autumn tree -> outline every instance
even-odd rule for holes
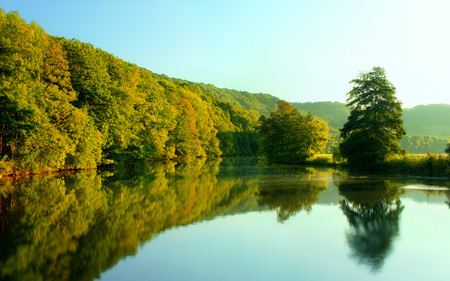
[[[374,67],[371,71],[360,73],[358,77],[349,83],[355,84],[352,89],[348,94],[347,105],[351,111],[348,120],[340,131],[340,135],[343,140],[339,146],[340,153],[348,162],[349,166],[365,169],[370,169],[375,168],[379,165],[390,155],[399,153],[403,151],[399,146],[399,142],[406,133],[403,127],[402,112],[401,102],[395,96],[396,89],[386,77],[385,70],[380,67]]]

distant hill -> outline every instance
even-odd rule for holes
[[[445,137],[450,136],[450,105],[446,104],[431,104],[427,105],[421,105],[411,108],[403,110],[403,114],[404,126],[406,131],[408,135],[417,135],[428,136]]]
[[[404,127],[408,135],[413,136],[421,136],[446,137],[450,136],[450,105],[446,104],[430,104],[428,105],[419,105],[415,107],[403,109],[403,115]],[[337,130],[342,127],[347,120],[347,116],[349,115],[349,111],[344,103],[336,102],[305,102],[303,103],[293,102],[292,105],[302,113],[310,112],[315,116],[320,117],[328,123],[329,127]]]
[[[347,120],[348,114],[349,116],[349,111],[345,104],[338,102],[325,101],[323,102],[302,102],[304,103],[296,102],[290,103],[298,110],[303,114],[309,112],[315,116],[321,118],[326,121],[331,128],[338,129],[342,127]]]

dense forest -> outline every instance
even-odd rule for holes
[[[0,11],[0,173],[39,172],[66,169],[95,168],[102,164],[121,163],[137,163],[151,160],[228,155],[256,155],[260,145],[256,129],[261,115],[269,116],[276,109],[279,99],[268,94],[253,94],[246,92],[218,88],[210,84],[196,83],[157,74],[122,60],[90,44],[73,39],[50,36],[36,23],[27,24],[17,12],[5,13]],[[450,128],[445,121],[450,113],[449,105],[427,105],[404,110],[404,124],[408,135],[401,143],[402,147],[413,153],[443,153],[450,134]],[[314,103],[291,103],[301,115],[307,116],[309,112],[327,122],[330,130],[327,145],[321,152],[332,153],[339,141],[338,130],[345,122],[349,112],[343,103],[336,102],[318,102]]]
[[[150,160],[227,155],[244,155],[255,154],[258,149],[257,137],[254,128],[259,117],[258,113],[220,99],[210,91],[202,90],[198,85],[156,74],[124,61],[87,43],[50,36],[36,23],[28,24],[15,12],[6,14],[2,11],[0,15],[0,61],[1,157],[0,168],[3,173],[49,171],[58,169],[91,168],[101,164],[137,162]]]

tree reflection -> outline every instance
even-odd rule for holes
[[[448,199],[445,203],[449,206],[449,210],[450,208],[450,190],[445,193],[447,193],[447,197]]]
[[[301,171],[295,170],[294,173],[286,175],[281,174],[278,178],[270,177],[270,181],[266,181],[266,178],[261,177],[260,182],[258,201],[260,206],[267,206],[269,209],[277,211],[277,220],[280,222],[284,222],[302,210],[309,212],[314,204],[318,201],[318,196],[323,190],[327,188],[328,184],[326,177],[330,172],[326,170],[319,170],[311,168],[303,168]],[[290,170],[284,169],[282,171],[288,171]]]
[[[135,254],[139,245],[149,240],[156,234],[171,227],[203,220],[215,215],[241,211],[244,208],[257,206],[254,196],[257,190],[256,180],[234,179],[230,178],[218,180],[220,160],[193,159],[187,162],[165,162],[124,170],[103,172],[91,171],[79,173],[24,178],[0,181],[0,280],[92,280],[125,256]]]
[[[401,213],[404,209],[399,198],[401,191],[395,184],[387,180],[381,180],[379,181],[345,181],[339,183],[339,193],[345,197],[340,203],[342,211],[346,216],[351,227],[350,231],[346,234],[347,242],[351,250],[351,258],[355,259],[358,263],[368,265],[373,273],[380,271],[386,259],[392,251],[393,242],[399,234],[399,222]]]

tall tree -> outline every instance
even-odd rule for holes
[[[386,77],[385,70],[380,67],[374,67],[371,71],[360,73],[357,79],[353,79],[350,83],[354,84],[353,88],[348,94],[347,105],[350,110],[350,116],[340,131],[340,135],[343,141],[339,146],[340,154],[347,159],[350,166],[365,169],[372,169],[379,165],[390,155],[399,153],[403,151],[399,146],[399,142],[406,133],[403,126],[401,102],[395,96],[396,89]]]

